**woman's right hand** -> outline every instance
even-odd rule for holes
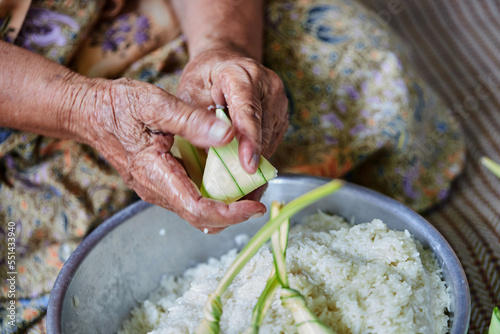
[[[234,128],[217,119],[213,112],[189,106],[174,96],[153,85],[128,79],[115,80],[87,79],[92,83],[91,87],[79,94],[78,102],[81,106],[78,124],[85,124],[85,141],[95,148],[115,167],[129,187],[134,190],[143,200],[161,206],[174,212],[200,230],[208,229],[209,233],[216,233],[233,224],[241,222],[264,213],[266,209],[262,203],[245,200],[226,205],[222,202],[204,198],[186,173],[183,167],[169,152],[173,142],[173,135],[178,134],[200,147],[219,146],[229,143],[234,136]]]

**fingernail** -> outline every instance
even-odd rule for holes
[[[250,218],[250,219],[262,217],[264,214],[260,212],[258,213],[254,214],[248,218]]]
[[[221,141],[226,136],[229,131],[231,127],[232,126],[224,122],[218,121],[219,122],[215,122],[209,130],[208,135],[210,141],[217,142]]]
[[[250,168],[257,170],[260,161],[260,157],[259,155],[254,153],[248,163]]]

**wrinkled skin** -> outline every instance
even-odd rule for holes
[[[212,49],[190,60],[183,73],[178,93],[183,101],[155,86],[128,79],[112,80],[94,80],[94,104],[90,119],[92,138],[90,142],[118,171],[128,186],[144,200],[171,210],[200,230],[208,229],[208,233],[217,233],[229,226],[263,214],[267,210],[259,200],[264,188],[260,188],[245,199],[228,205],[222,202],[204,198],[191,180],[182,166],[169,152],[175,134],[181,135],[197,146],[205,148],[228,144],[235,135],[240,143],[239,153],[240,161],[245,169],[252,173],[256,171],[260,155],[270,157],[283,137],[288,125],[286,112],[287,104],[282,82],[276,74],[258,63],[235,52]],[[234,125],[229,127],[215,117],[215,113],[207,107],[214,104],[227,105]],[[219,128],[217,136],[211,134],[210,129]]]
[[[226,48],[208,50],[197,55],[189,61],[183,71],[177,94],[181,99],[193,106],[206,108],[213,104],[227,106],[239,141],[239,155],[241,163],[247,172],[254,173],[258,165],[260,155],[270,158],[275,151],[288,127],[287,106],[288,102],[286,98],[282,81],[276,74],[259,63],[255,60],[237,52]]]
[[[179,134],[200,147],[225,144],[231,141],[234,136],[234,128],[226,126],[215,117],[214,113],[204,109],[192,107],[154,85],[127,79],[121,79],[116,81],[94,80],[93,87],[83,96],[82,101],[91,101],[93,105],[82,109],[93,111],[85,113],[88,123],[88,140],[118,171],[128,186],[135,191],[142,199],[173,211],[192,225],[203,231],[206,227],[209,233],[216,233],[231,225],[247,220],[252,216],[262,215],[267,210],[263,204],[255,201],[244,200],[228,205],[222,202],[204,198],[187,175],[183,167],[169,152],[173,142],[173,134]],[[210,129],[218,125],[222,127],[222,131],[218,130],[219,136],[211,136]]]
[[[200,147],[220,146],[228,143],[236,136],[241,140],[240,161],[247,172],[255,171],[256,164],[248,163],[263,153],[267,158],[274,152],[287,127],[286,107],[287,103],[280,79],[272,72],[250,58],[227,47],[206,49],[199,53],[192,52],[191,59],[184,72],[179,90],[182,100],[153,85],[128,79],[112,80],[86,78],[41,56],[0,40],[0,74],[0,125],[56,138],[72,139],[92,146],[114,166],[129,187],[145,200],[174,212],[202,231],[207,228],[209,233],[216,233],[228,226],[245,221],[252,216],[263,214],[266,210],[264,204],[246,199],[229,205],[222,202],[203,198],[179,162],[170,155],[169,151],[173,142],[173,136],[178,134]],[[215,104],[228,105],[234,126],[227,125],[205,107]],[[240,6],[256,4],[253,2],[242,2]],[[211,3],[206,0],[206,9],[212,8]],[[252,199],[260,198],[259,189]]]

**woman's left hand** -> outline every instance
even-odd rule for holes
[[[207,108],[212,105],[218,105],[227,106],[239,143],[239,156],[241,164],[247,172],[252,173],[256,171],[261,155],[269,158],[275,151],[288,127],[287,106],[288,102],[286,98],[282,81],[275,73],[255,60],[235,51],[225,48],[217,48],[199,53],[189,61],[183,72],[177,93],[178,97],[193,106]]]

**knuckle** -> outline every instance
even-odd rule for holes
[[[270,82],[271,80],[270,87],[271,90],[274,95],[283,96],[284,98],[285,94],[284,84],[282,80],[278,75],[273,72],[272,71],[272,75],[270,77]]]
[[[254,79],[257,79],[262,76],[263,72],[261,66],[258,64],[254,63],[250,63],[245,66],[245,70],[247,71],[249,76]]]
[[[289,126],[289,121],[287,117],[284,117],[281,125],[282,131],[284,133],[286,132]]]
[[[267,70],[271,73],[269,75],[271,79],[271,81],[274,87],[275,86],[281,88],[283,88],[283,83],[279,75],[274,72],[275,71],[269,70]]]
[[[263,130],[262,128],[262,142],[263,146],[267,147],[270,143],[274,132],[273,129],[268,128],[264,128]]]
[[[262,121],[262,113],[260,103],[258,103],[254,101],[250,101],[247,108],[242,108],[241,111],[245,116],[245,117],[249,118],[252,122],[257,123],[261,123]]]
[[[288,126],[288,109],[287,104],[285,104],[280,108],[278,108],[279,112],[278,111],[280,121],[285,125],[283,126]]]
[[[252,81],[252,77],[249,71],[240,65],[227,68],[221,72],[221,77],[223,81],[227,83],[231,86],[233,86],[237,83],[240,85],[249,85]]]

